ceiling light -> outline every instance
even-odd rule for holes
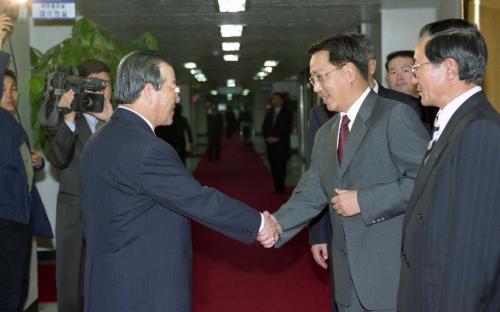
[[[224,37],[239,37],[242,35],[243,25],[239,25],[228,24],[224,25],[220,25],[221,36]]]
[[[233,94],[229,93],[227,95],[227,100],[230,101],[233,99]]]
[[[240,47],[240,43],[238,42],[223,42],[222,45],[222,50],[225,51],[239,51]]]
[[[193,69],[197,67],[196,63],[192,62],[186,62],[188,63],[184,63],[184,67],[187,69]]]
[[[210,91],[210,94],[214,96],[218,95],[218,91],[214,89]]]
[[[264,67],[263,70],[264,72],[271,73],[273,71],[273,67],[267,66],[269,67]]]
[[[192,75],[200,74],[203,72],[199,69],[191,69],[190,72]]]
[[[240,12],[245,11],[245,8],[246,0],[218,0],[219,12]]]
[[[257,76],[263,78],[267,76],[269,74],[266,72],[261,71],[257,73]]]
[[[238,61],[239,59],[239,55],[237,54],[227,54],[223,56],[224,60],[227,61]]]
[[[201,74],[196,74],[195,77],[196,80],[201,81],[206,81],[206,78],[204,74],[200,73]]]
[[[264,62],[264,66],[267,67],[274,67],[278,65],[278,61],[272,60],[267,60]]]
[[[243,96],[247,96],[249,94],[250,90],[248,89],[244,89],[242,92]]]
[[[236,82],[235,79],[228,79],[226,82],[226,86],[229,87],[234,87],[236,86]]]

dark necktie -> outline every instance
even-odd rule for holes
[[[350,120],[346,114],[342,118],[341,123],[338,142],[337,156],[338,156],[339,165],[341,165],[342,160],[344,151],[345,145],[347,141],[347,138],[349,134],[349,127],[348,127]]]
[[[429,155],[432,150],[438,139],[439,125],[438,118],[437,114],[434,121],[432,132],[432,135],[431,139],[428,144],[426,152],[424,156],[424,162],[426,162]]]

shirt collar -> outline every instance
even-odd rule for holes
[[[151,129],[154,134],[154,128],[155,128],[151,122],[145,117],[143,116],[139,113],[132,109],[131,108],[120,105],[118,107],[129,111],[132,112],[138,116],[146,122]]]
[[[374,79],[373,78],[374,86],[372,89],[374,92],[378,94],[379,90],[379,86],[377,81]]]
[[[439,110],[437,114],[439,130],[437,138],[440,136],[447,124],[453,115],[460,107],[460,106],[472,96],[482,90],[481,86],[477,86],[463,93],[459,96],[454,99],[445,106]]]
[[[351,130],[353,124],[358,112],[359,111],[362,104],[368,95],[371,90],[369,86],[362,94],[350,107],[346,113],[341,112],[340,115],[341,120],[344,115],[347,115],[350,121],[349,124],[349,130]]]
[[[99,119],[92,115],[87,113],[83,113],[84,118],[86,119],[87,123],[88,124],[90,128],[92,133],[94,133],[96,129],[97,124],[99,121]]]

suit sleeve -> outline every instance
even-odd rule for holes
[[[323,210],[320,215],[313,219],[309,225],[309,244],[312,245],[325,243],[329,242],[331,235],[331,227],[328,206],[326,206]],[[309,165],[310,163],[314,140],[316,134],[321,125],[321,122],[318,117],[316,113],[317,110],[313,109],[311,115],[309,119],[308,128],[307,153],[307,159]]]
[[[278,222],[282,226],[283,232],[276,246],[280,247],[294,236],[303,228],[308,224],[310,220],[320,214],[328,203],[328,199],[322,189],[319,172],[319,168],[320,164],[324,163],[326,154],[324,151],[325,141],[325,135],[316,135],[315,141],[312,154],[312,159],[311,164],[306,172],[302,176],[291,197],[274,215]]]
[[[51,141],[48,149],[47,158],[51,164],[55,167],[59,169],[63,169],[67,167],[71,162],[73,158],[75,149],[75,143],[78,135],[76,131],[72,132],[68,127],[64,121],[60,121],[56,129],[54,136]]]
[[[186,170],[174,149],[169,145],[158,140],[146,146],[139,160],[138,166],[139,178],[144,192],[148,194],[152,199],[164,207],[217,231],[236,240],[249,244],[256,240],[261,221],[260,213],[243,203],[229,197],[213,188],[201,186]]]
[[[403,104],[399,104],[393,109],[388,121],[387,130],[387,142],[391,157],[392,162],[399,173],[399,177],[396,180],[381,184],[377,184],[370,187],[358,190],[358,201],[361,211],[361,217],[366,225],[374,224],[400,215],[405,212],[423,156],[425,152],[428,139],[428,135],[425,129],[415,113],[407,106]]]
[[[498,241],[500,234],[500,123],[497,117],[494,122],[482,120],[474,122],[465,129],[459,148],[459,159],[455,167],[456,173],[451,178],[454,184],[451,196],[455,200],[449,203],[454,207],[449,220],[451,227],[447,247],[444,277],[440,286],[439,311],[500,311],[500,245]]]

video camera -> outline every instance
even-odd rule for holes
[[[96,78],[92,78],[88,79],[80,77],[76,74],[77,70],[73,68],[63,69],[48,73],[46,77],[45,94],[45,102],[46,114],[53,111],[55,106],[59,112],[59,113],[66,114],[72,111],[77,113],[92,112],[102,112],[104,105],[104,96],[101,94],[89,93],[91,92],[102,91],[106,86],[106,81]],[[75,91],[75,96],[70,108],[61,107],[57,107],[57,105],[62,95],[71,89]]]

